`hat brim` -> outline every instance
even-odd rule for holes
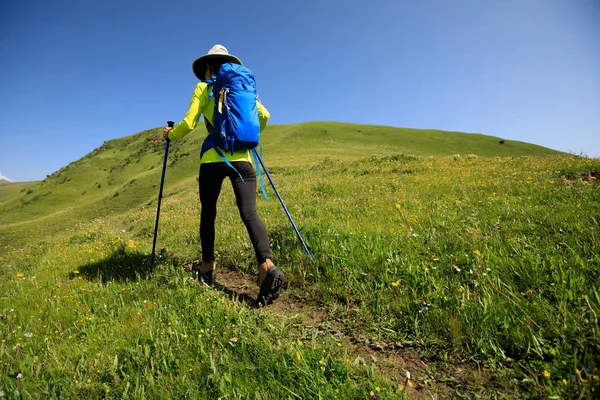
[[[211,54],[209,55],[205,55],[200,57],[194,61],[192,67],[194,75],[200,80],[205,80],[205,75],[206,65],[209,61],[213,61],[217,59],[222,59],[226,62],[231,62],[236,64],[243,65],[240,59],[235,56],[228,54],[229,55],[221,54]]]

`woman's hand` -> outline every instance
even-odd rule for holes
[[[174,128],[167,126],[163,128],[163,137],[166,139],[164,140],[169,140],[168,133]]]

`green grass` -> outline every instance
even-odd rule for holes
[[[172,267],[178,263],[162,253],[161,262],[150,278],[147,274],[147,245],[115,229],[108,223],[98,220],[72,236],[62,235],[50,241],[26,248],[2,259],[0,312],[0,390],[9,395],[13,393],[26,397],[95,398],[129,397],[138,398],[216,398],[222,396],[239,398],[359,398],[378,387],[394,398],[403,398],[402,390],[374,373],[374,365],[353,357],[339,341],[304,336],[289,327],[299,318],[281,320],[268,311],[254,310],[219,291],[200,286],[182,269]],[[22,372],[22,380],[15,379]]]
[[[16,389],[24,396],[90,397],[303,398],[372,398],[371,391],[381,398],[404,398],[407,389],[415,395],[429,391],[448,396],[529,398],[591,398],[598,394],[600,332],[597,316],[600,311],[599,200],[599,160],[565,155],[479,155],[450,148],[449,154],[411,155],[378,149],[373,157],[353,156],[350,132],[348,151],[339,156],[298,152],[295,164],[275,141],[266,143],[264,157],[277,186],[317,261],[314,266],[308,260],[272,191],[270,201],[258,200],[258,210],[269,232],[275,260],[291,282],[282,302],[298,303],[298,311],[256,310],[223,291],[197,286],[181,267],[198,257],[197,155],[175,157],[186,148],[174,143],[174,164],[169,167],[161,215],[158,267],[151,275],[147,269],[155,217],[155,202],[128,193],[129,209],[106,205],[106,215],[0,255],[0,390],[11,395]],[[230,186],[224,184],[216,227],[219,268],[253,274],[253,250],[237,211]],[[137,167],[129,162],[115,181],[124,196]],[[391,356],[420,358],[418,363],[385,367],[384,359]],[[122,145],[104,150],[106,157],[117,161],[127,153]],[[412,371],[414,387],[405,389],[404,369]],[[161,143],[155,143],[154,163],[162,162]],[[129,136],[132,145],[147,139]],[[155,197],[157,189],[149,187],[147,197]],[[278,126],[281,135],[294,134]],[[145,179],[139,172],[133,185]],[[375,139],[364,146],[378,146]],[[308,124],[289,128],[303,130]]]
[[[4,181],[0,181],[0,201],[4,202],[15,197],[17,197],[26,192],[30,187],[34,186],[38,182],[32,181],[34,182],[19,182],[15,183]]]

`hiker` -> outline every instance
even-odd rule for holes
[[[255,251],[258,267],[258,283],[260,288],[257,300],[257,306],[267,305],[279,297],[280,291],[285,282],[284,274],[273,264],[267,231],[256,210],[256,174],[253,167],[250,150],[230,151],[218,148],[209,133],[203,144],[202,149],[199,176],[199,193],[201,208],[200,233],[202,256],[200,262],[192,264],[192,270],[201,282],[214,285],[216,277],[216,264],[214,254],[216,207],[223,180],[228,177],[232,184],[241,218],[246,227]],[[178,140],[194,129],[202,114],[209,132],[214,128],[213,119],[215,112],[215,96],[213,92],[215,77],[223,66],[230,69],[235,67],[227,63],[242,65],[241,59],[229,53],[223,45],[215,45],[204,55],[195,60],[192,65],[193,72],[200,81],[195,87],[188,110],[182,121],[171,127],[164,127],[163,135],[166,140]],[[266,126],[270,115],[265,107],[253,96],[252,104],[258,111],[258,121],[261,132]]]

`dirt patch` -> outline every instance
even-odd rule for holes
[[[581,179],[586,182],[599,184],[600,182],[600,172],[598,171],[593,170],[592,172],[586,173],[581,174]]]
[[[434,382],[432,384],[428,371],[428,366],[420,357],[417,353],[413,351],[400,349],[386,350],[377,350],[361,344],[350,343],[348,346],[350,352],[356,356],[354,363],[363,363],[366,365],[374,362],[378,371],[385,376],[396,386],[402,386],[410,399],[420,399],[447,398],[451,397],[451,392],[445,385]]]
[[[600,184],[600,171],[594,170],[588,172],[583,172],[562,177],[563,181],[568,182],[574,182],[578,181],[585,182],[589,184]]]

